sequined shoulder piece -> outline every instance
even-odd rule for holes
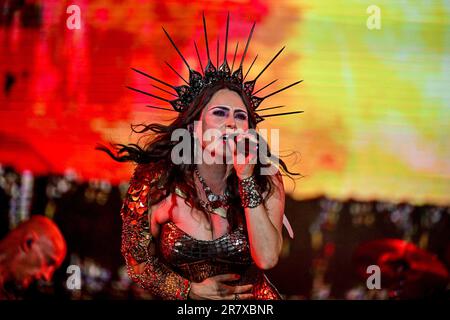
[[[190,281],[172,270],[160,260],[156,254],[156,246],[150,231],[148,211],[150,204],[149,198],[154,199],[166,194],[164,188],[159,188],[160,177],[158,168],[153,165],[139,165],[135,170],[127,193],[121,211],[123,221],[122,236],[122,253],[126,261],[128,274],[132,280],[139,284],[144,288],[149,289],[152,293],[165,299],[187,299],[190,288]],[[139,271],[134,267],[145,262],[142,270]]]
[[[122,237],[122,253],[134,259],[136,263],[141,263],[147,260],[149,252],[149,245],[151,241],[151,236],[148,217],[149,199],[149,194],[152,194],[152,200],[162,196],[162,191],[159,193],[158,185],[160,177],[160,171],[158,167],[154,165],[141,164],[137,166],[131,179],[129,188],[125,198],[121,212],[124,227]]]
[[[158,164],[138,164],[135,169],[132,178],[131,182],[142,183],[149,185],[156,185],[160,180],[163,170],[163,169],[162,165]]]

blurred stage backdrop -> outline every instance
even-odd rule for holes
[[[204,63],[206,57],[201,20],[202,11],[206,13],[212,57],[216,54],[215,40],[220,37],[222,51],[227,11],[231,14],[228,61],[232,59],[235,43],[240,42],[239,59],[252,22],[256,21],[255,31],[244,66],[248,67],[258,53],[258,57],[248,77],[254,76],[282,46],[286,45],[284,52],[264,74],[260,85],[277,78],[279,87],[304,78],[304,83],[276,96],[261,105],[288,105],[287,111],[302,109],[305,114],[267,119],[260,127],[280,129],[281,155],[296,154],[284,158],[293,171],[301,172],[305,177],[293,183],[285,179],[288,195],[286,213],[294,226],[295,240],[286,240],[280,264],[270,272],[273,281],[287,298],[386,298],[386,291],[368,292],[355,271],[352,256],[358,244],[374,239],[395,238],[407,240],[433,253],[449,267],[450,200],[450,1],[194,1],[115,1],[101,0],[47,1],[0,0],[0,92],[1,236],[31,214],[44,214],[56,220],[69,243],[69,254],[63,267],[56,274],[53,283],[38,283],[33,294],[83,299],[101,297],[152,298],[129,283],[119,251],[121,222],[118,210],[133,166],[117,163],[94,149],[97,143],[136,142],[139,136],[131,133],[130,124],[170,121],[172,113],[145,108],[146,104],[160,104],[124,87],[151,88],[148,79],[130,71],[133,66],[171,83],[182,83],[163,61],[188,74],[182,62],[164,35],[161,26],[166,28],[192,66],[199,66],[193,43],[197,42]],[[82,265],[85,286],[78,292],[65,290],[65,266],[75,263]],[[374,4],[381,10],[381,28],[371,30],[367,25],[368,7]],[[67,27],[69,5],[80,7],[81,28],[72,30]]]

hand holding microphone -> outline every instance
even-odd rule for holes
[[[228,133],[222,136],[222,138],[228,146],[231,152],[233,160],[233,164],[239,179],[244,179],[250,177],[253,173],[254,167],[257,162],[258,152],[258,142],[257,138],[253,133],[240,131],[242,132],[236,132]]]
[[[223,135],[222,138],[227,144],[230,141],[234,142],[234,144],[238,146],[237,147],[236,149],[238,153],[242,153],[246,155],[247,156],[248,155],[250,150],[257,150],[259,146],[258,144],[258,140],[254,135],[254,134],[242,132],[231,132],[233,133],[228,133]]]

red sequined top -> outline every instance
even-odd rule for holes
[[[236,273],[240,275],[240,280],[229,284],[236,285],[254,284],[252,291],[254,299],[269,300],[281,299],[280,295],[261,270],[257,268],[251,258],[247,234],[242,225],[221,237],[213,240],[199,240],[192,237],[178,227],[172,222],[166,223],[162,227],[159,239],[153,239],[149,229],[149,194],[157,194],[160,189],[158,171],[150,165],[138,165],[130,182],[130,186],[127,192],[121,212],[123,222],[122,241],[122,253],[125,258],[129,275],[131,279],[161,298],[166,299],[187,299],[191,282],[200,282],[209,277],[221,274]]]

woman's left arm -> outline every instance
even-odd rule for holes
[[[244,208],[249,239],[250,249],[252,257],[258,267],[265,270],[272,268],[277,264],[283,242],[282,231],[285,197],[284,189],[281,175],[278,171],[277,175],[270,176],[273,183],[273,192],[265,201],[265,207],[263,202],[253,208],[248,207]],[[267,195],[262,195],[263,199]]]
[[[236,142],[230,139],[228,144],[233,158],[233,163],[239,182],[239,191],[245,212],[246,223],[248,232],[251,255],[256,265],[261,269],[267,270],[272,268],[277,264],[283,241],[282,232],[285,198],[283,182],[279,170],[275,170],[275,173],[269,176],[272,182],[273,189],[270,195],[264,194],[260,194],[255,180],[254,173],[258,150],[257,146],[258,142],[255,136],[247,132],[238,134]],[[253,146],[249,148],[249,152],[244,161],[238,157],[237,148],[244,139],[248,139],[253,142]]]

